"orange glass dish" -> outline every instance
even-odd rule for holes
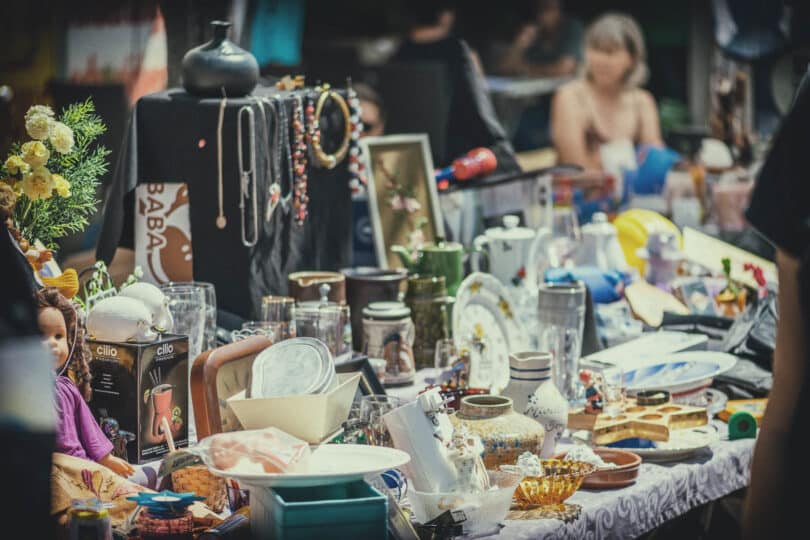
[[[513,502],[520,510],[526,510],[544,506],[561,504],[578,490],[586,476],[592,473],[597,469],[594,465],[579,461],[565,461],[557,459],[542,459],[541,463],[544,471],[544,476],[537,477],[529,476],[522,479],[514,493]]]

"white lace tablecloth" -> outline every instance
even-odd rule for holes
[[[565,502],[581,506],[581,513],[578,519],[569,523],[554,519],[530,520],[508,520],[498,536],[491,538],[510,539],[558,538],[563,539],[624,539],[637,537],[697,507],[725,496],[748,485],[754,442],[753,438],[734,441],[721,440],[700,451],[687,461],[667,463],[642,462],[637,482],[623,489],[594,491],[581,489]],[[424,377],[433,375],[433,370],[425,370],[419,374],[421,380],[414,386],[387,391],[407,399],[413,399],[423,387]],[[566,451],[567,445],[559,445],[558,450]],[[721,434],[726,424],[719,423]]]

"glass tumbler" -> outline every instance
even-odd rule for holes
[[[188,371],[189,377],[194,360],[200,355],[204,346],[207,309],[205,287],[195,284],[179,284],[177,285],[164,285],[160,288],[170,301],[168,306],[174,321],[173,333],[188,336]],[[191,402],[191,392],[189,388],[188,395],[188,428],[189,444],[196,443],[196,433]]]
[[[203,288],[205,299],[205,323],[203,345],[203,351],[212,349],[216,347],[217,307],[215,287],[212,283],[199,281],[189,281],[185,282],[168,282],[160,287],[172,288],[181,287]]]
[[[275,296],[264,296],[262,299],[262,320],[268,322],[279,323],[281,326],[281,334],[278,340],[284,340],[296,337],[296,318],[295,301],[293,297]]]
[[[602,371],[601,374],[604,399],[603,412],[610,417],[615,418],[623,413],[625,405],[625,389],[623,371],[620,367],[614,367]]]
[[[579,367],[585,318],[586,288],[581,281],[571,283],[544,283],[538,289],[539,350],[552,353],[552,378],[558,389],[573,407],[583,403],[579,382]]]
[[[393,447],[393,442],[385,424],[383,420],[384,415],[405,404],[405,401],[394,396],[384,395],[370,395],[361,397],[360,413],[362,422],[366,428],[366,438],[369,445]]]

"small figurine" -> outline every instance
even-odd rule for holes
[[[723,269],[727,282],[726,287],[715,297],[722,316],[733,318],[744,311],[746,304],[746,289],[738,287],[731,277],[731,260],[728,258],[722,258]]]
[[[595,376],[591,371],[582,369],[584,370],[580,370],[579,376],[580,380],[585,387],[585,395],[586,399],[585,410],[586,413],[597,414],[602,412],[604,407],[604,401],[601,389],[598,384]]]
[[[448,450],[448,457],[456,469],[457,480],[454,491],[464,493],[479,493],[489,489],[489,478],[482,457],[484,448],[480,438],[476,435],[470,434],[465,426],[456,426]]]
[[[84,336],[84,330],[79,322],[77,312],[72,303],[53,287],[37,290],[38,321],[45,345],[51,350],[55,361],[57,423],[56,452],[95,461],[124,477],[132,476],[134,469],[127,461],[113,455],[113,444],[106,437],[93,416],[86,402],[91,397],[90,374],[88,363],[89,353]]]

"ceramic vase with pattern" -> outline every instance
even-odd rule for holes
[[[568,414],[568,403],[551,380],[551,369],[552,357],[550,353],[538,352],[521,352],[510,354],[510,382],[502,394],[512,399],[516,411],[521,412],[543,425],[546,434],[540,458],[552,458],[556,445],[567,426]]]
[[[514,410],[512,400],[508,397],[489,395],[475,395],[462,398],[459,412],[451,417],[454,426],[465,426],[469,433],[479,437],[484,447],[483,461],[488,471],[505,464],[514,465],[521,454],[527,451],[537,454],[543,447],[545,435],[544,427],[538,422]]]

